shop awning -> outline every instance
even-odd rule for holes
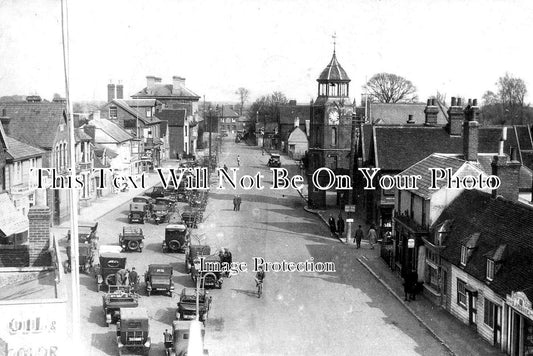
[[[0,231],[6,236],[12,236],[10,235],[21,233],[28,230],[29,224],[28,218],[18,211],[15,207],[13,203],[10,199],[7,193],[2,193],[4,194],[0,194],[0,211],[2,212],[0,215]]]

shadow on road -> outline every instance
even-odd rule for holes
[[[252,297],[257,298],[257,292],[254,290],[236,289],[234,288],[230,290],[237,292],[235,293],[237,293],[245,295]]]
[[[110,331],[105,333],[93,333],[91,337],[91,345],[95,348],[99,349],[106,355],[116,355],[117,351],[116,352],[117,347],[115,339],[115,332]]]

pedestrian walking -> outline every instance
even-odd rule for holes
[[[405,301],[416,300],[415,296],[416,292],[416,288],[418,281],[418,275],[415,269],[405,273],[404,280],[404,299]]]
[[[336,226],[336,222],[334,217],[330,215],[329,221],[330,230],[333,237],[337,236],[336,235],[336,230],[337,232]]]
[[[139,278],[137,271],[136,273],[135,267],[132,267],[131,271],[129,273],[129,283],[134,293],[137,293],[138,280]]]
[[[345,225],[344,219],[343,219],[341,214],[339,213],[337,224],[337,228],[339,236],[339,237],[343,237],[343,236]]]
[[[237,194],[236,198],[236,202],[237,206],[236,204],[237,211],[240,211],[240,207],[242,200],[242,199],[239,194],[238,196]]]
[[[233,201],[233,211],[237,211],[237,196],[234,196]]]
[[[374,225],[371,225],[367,236],[371,247],[369,248],[374,249],[374,244],[376,243],[377,239],[377,233],[375,229]]]
[[[361,244],[361,241],[364,235],[364,233],[361,225],[359,225],[357,230],[356,230],[354,238],[355,238],[356,246],[357,249],[359,249]]]

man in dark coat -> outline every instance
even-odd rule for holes
[[[234,196],[233,201],[233,211],[237,211],[237,196]]]
[[[340,213],[338,219],[337,224],[337,228],[339,236],[339,237],[343,237],[344,230],[345,226],[344,219],[343,219],[341,214]]]
[[[242,201],[242,197],[241,199],[240,195],[237,195],[236,200],[236,205],[237,211],[240,211],[240,206]]]
[[[333,216],[330,216],[329,221],[330,230],[333,237],[337,236],[336,235],[336,230],[337,232],[336,226],[336,222]]]
[[[356,248],[359,249],[361,244],[361,241],[364,236],[364,231],[363,233],[362,227],[363,226],[359,225],[357,231],[356,229],[355,236]]]

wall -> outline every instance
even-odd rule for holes
[[[183,153],[184,142],[183,133],[183,126],[172,127],[174,126],[169,126],[167,131],[169,139],[169,155],[170,159],[176,159],[176,153],[178,152],[181,156]]]

